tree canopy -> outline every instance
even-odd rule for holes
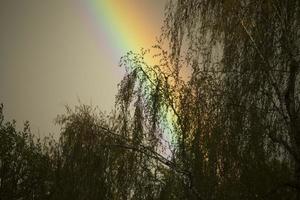
[[[0,199],[159,199],[163,200],[172,199],[296,199],[300,198],[300,82],[299,74],[300,62],[300,2],[296,0],[222,0],[173,0],[167,4],[164,24],[161,37],[151,50],[143,50],[139,52],[129,52],[121,58],[119,65],[126,68],[126,73],[119,85],[115,109],[107,115],[89,106],[81,105],[72,109],[67,107],[66,114],[57,117],[57,123],[62,126],[59,141],[48,139],[41,141],[34,137],[29,128],[29,123],[25,123],[23,131],[16,131],[15,122],[5,122],[1,105],[0,113]],[[147,63],[145,57],[154,56],[158,61],[154,64]]]

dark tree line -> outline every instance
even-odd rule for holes
[[[174,0],[167,3],[165,21],[160,39],[151,51],[143,50],[139,53],[130,52],[121,58],[120,65],[126,69],[126,73],[119,86],[115,109],[107,116],[88,106],[81,105],[73,109],[67,108],[66,114],[59,116],[56,122],[62,126],[59,142],[50,138],[43,141],[36,139],[30,131],[29,124],[25,123],[23,131],[16,131],[15,122],[5,122],[1,105],[0,114],[0,199],[175,199],[300,199],[300,80],[299,76],[300,60],[300,2],[296,0]],[[149,55],[159,59],[155,65],[147,65],[144,58]],[[165,138],[169,134],[173,138]]]

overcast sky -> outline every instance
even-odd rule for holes
[[[117,91],[117,84],[124,74],[124,70],[118,67],[119,59],[128,49],[117,43],[110,42],[106,35],[110,34],[105,26],[110,23],[110,17],[114,17],[114,5],[128,5],[119,7],[116,12],[136,13],[140,24],[144,24],[148,34],[148,39],[141,39],[137,38],[136,43],[147,48],[151,46],[159,34],[163,19],[165,0],[97,0],[110,2],[110,15],[105,15],[105,12],[90,13],[89,7],[93,5],[89,0],[1,0],[0,7],[0,102],[4,102],[5,116],[9,120],[16,119],[19,128],[26,119],[30,121],[33,132],[42,136],[59,132],[53,121],[57,114],[64,114],[64,105],[73,105],[78,104],[78,98],[83,103],[96,105],[103,110],[109,111],[114,106],[114,98]],[[122,32],[118,24],[130,23],[136,20],[128,17],[121,19],[115,18],[119,21],[110,27],[110,31]],[[133,31],[138,35],[146,34],[142,27],[136,27]]]

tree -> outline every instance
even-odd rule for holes
[[[0,107],[0,198],[7,199],[189,199],[299,199],[300,195],[300,81],[299,75],[300,59],[300,2],[295,0],[260,0],[256,1],[244,0],[175,0],[168,2],[162,36],[152,50],[143,50],[139,53],[129,52],[121,58],[120,65],[126,69],[126,73],[119,86],[115,109],[110,115],[98,114],[92,107],[83,105],[76,106],[74,110],[67,108],[67,112],[57,118],[57,123],[62,126],[59,142],[42,143],[31,134],[28,122],[23,131],[16,131],[15,122],[5,124],[2,112],[3,106]],[[153,65],[147,64],[145,57],[152,54],[159,61]],[[173,137],[165,137],[168,133]]]
[[[270,157],[282,163],[286,160],[293,171],[293,177],[282,185],[288,185],[297,190],[296,200],[300,198],[299,193],[299,143],[300,132],[299,125],[299,103],[300,93],[299,89],[300,45],[300,9],[299,1],[279,1],[275,0],[253,1],[228,0],[224,1],[189,1],[180,0],[169,2],[164,35],[169,42],[171,51],[171,59],[176,66],[182,55],[186,58],[185,66],[191,66],[192,79],[201,84],[201,78],[212,76],[219,85],[213,89],[217,91],[209,99],[222,95],[219,104],[221,119],[219,123],[223,123],[222,129],[227,132],[226,137],[232,137],[225,146],[232,145],[241,136],[241,143],[235,144],[237,149],[232,152],[234,148],[230,148],[230,154],[234,153],[233,158],[243,151],[247,152],[258,161],[269,160],[263,157]],[[241,172],[246,172],[244,167]],[[224,157],[229,159],[228,154]],[[281,154],[277,152],[288,152]]]
[[[0,179],[0,196],[2,200],[11,199],[50,199],[51,182],[52,178],[51,160],[47,153],[46,154],[45,144],[40,141],[35,139],[30,130],[29,122],[25,122],[23,131],[16,131],[16,121],[8,122],[4,122],[3,109],[3,103],[0,106]]]
[[[141,96],[146,100],[144,107],[153,113],[149,112],[148,119],[156,122],[157,127],[165,123],[169,114],[173,115],[171,131],[177,134],[173,157],[176,167],[184,170],[189,183],[181,186],[189,191],[188,184],[193,190],[196,198],[210,199],[221,198],[227,199],[286,198],[299,198],[299,163],[298,159],[299,145],[297,144],[299,132],[299,44],[299,1],[236,1],[232,0],[222,1],[189,1],[179,0],[169,2],[162,38],[155,47],[159,52],[156,56],[160,57],[160,62],[156,65],[150,66],[144,61],[145,51],[140,54],[129,53],[121,59],[121,64],[125,66],[128,73],[124,82],[128,85],[129,102]],[[165,41],[170,48],[170,53],[163,49]],[[183,77],[183,71],[188,71],[190,77]]]
[[[67,108],[67,113],[58,117],[57,121],[62,127],[60,142],[59,146],[60,150],[60,165],[57,169],[58,176],[57,181],[54,185],[54,199],[120,199],[155,199],[160,190],[159,184],[160,180],[159,173],[159,167],[161,164],[156,162],[154,147],[146,143],[139,120],[142,120],[140,103],[136,101],[134,115],[134,120],[128,120],[130,116],[126,115],[126,120],[122,113],[109,115],[97,114],[92,107],[84,105],[76,106],[74,110]]]

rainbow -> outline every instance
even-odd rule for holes
[[[155,42],[156,34],[153,27],[156,27],[156,21],[151,19],[145,15],[144,10],[139,7],[138,3],[135,4],[127,0],[76,0],[77,3],[86,24],[88,24],[88,28],[93,31],[93,34],[96,39],[96,41],[101,49],[106,48],[107,50],[105,55],[99,55],[103,56],[103,60],[120,58],[128,52],[128,51],[139,52],[141,48],[150,48]],[[174,122],[174,116],[170,110],[167,114],[167,124],[163,125],[166,129],[172,127],[172,123]],[[166,131],[164,138],[169,141],[170,141],[172,137],[169,131]]]
[[[147,18],[149,18],[138,5],[126,0],[84,0],[86,1],[78,0],[76,1],[84,19],[85,23],[89,25],[89,29],[92,30],[95,37],[100,48],[107,47],[107,55],[105,55],[104,59],[113,58],[119,58],[129,51],[138,51],[142,48],[149,48],[155,43],[155,33],[152,28],[158,25],[155,25],[156,21]],[[147,19],[146,23],[143,19]]]

